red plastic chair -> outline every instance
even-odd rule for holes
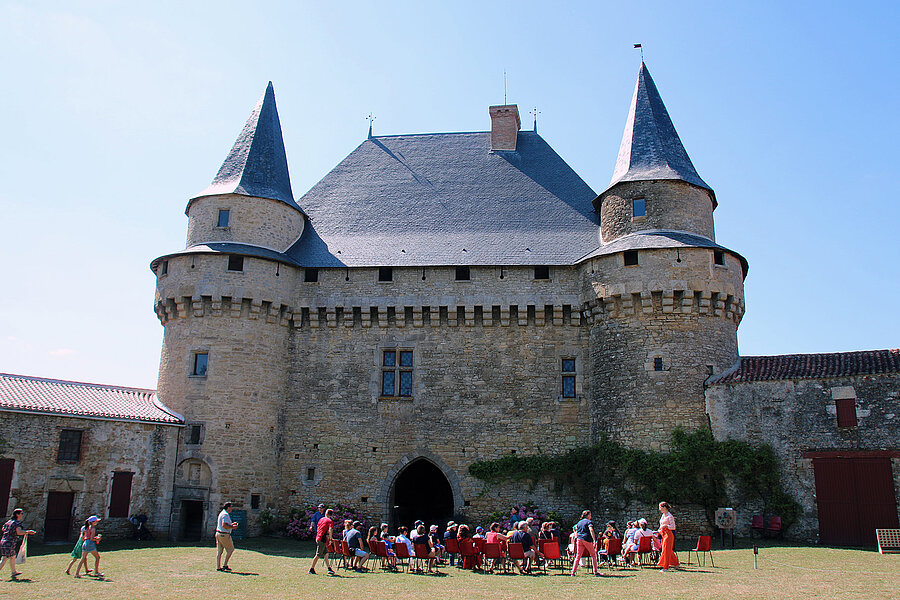
[[[414,551],[417,564],[417,570],[421,570],[418,566],[419,561],[425,560],[426,564],[430,564],[433,571],[438,572],[435,558],[429,556],[430,552],[430,548],[428,544],[414,544]]]
[[[414,558],[409,552],[408,546],[404,542],[399,542],[394,545],[394,549],[400,568],[407,568],[408,573],[412,557]]]
[[[479,554],[483,554],[483,549],[486,542],[486,538],[473,538],[473,542],[475,545],[476,549]]]
[[[693,552],[697,554],[698,566],[700,563],[700,553],[704,553],[703,562],[703,566],[705,566],[705,558],[707,553],[710,558],[712,566],[715,567],[711,551],[711,536],[699,536],[696,548],[688,550],[688,564],[691,564],[691,553]]]
[[[504,572],[507,572],[507,565],[505,559],[505,555],[502,550],[500,543],[485,543],[483,549],[483,554],[486,561],[488,560],[493,561],[490,565],[489,571],[493,571],[498,565],[502,568]]]
[[[644,555],[649,555],[650,567],[655,561],[655,552],[652,545],[653,539],[651,536],[644,536],[639,538],[638,545],[636,553],[640,567],[644,568]]]
[[[519,543],[515,543],[509,542],[507,545],[508,558],[512,561],[523,561],[523,565],[519,568],[525,568],[524,562],[527,560],[524,554],[523,544]]]
[[[621,554],[622,548],[623,540],[619,538],[610,538],[607,543],[607,549],[598,552],[598,557],[606,557],[609,567],[612,568],[616,565],[616,559]],[[645,540],[650,538],[641,538]]]
[[[350,550],[348,542],[340,541],[341,553],[344,559],[344,566],[346,569],[350,569],[353,563],[355,556]]]
[[[474,570],[478,568],[480,563],[479,558],[479,554],[476,549],[475,545],[471,539],[463,539],[459,541],[458,545],[460,557],[463,562],[463,568],[471,569]]]
[[[450,537],[444,539],[445,553],[452,555],[459,555],[459,550],[458,541],[456,537]],[[461,564],[456,565],[461,567]]]
[[[751,521],[751,529],[759,531],[761,534],[765,528],[763,515],[753,515]]]
[[[544,539],[542,540],[538,540],[539,547],[544,559],[544,567],[545,572],[547,563],[554,564],[562,571],[567,570],[561,555],[558,539]]]

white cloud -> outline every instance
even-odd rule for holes
[[[52,356],[68,356],[76,353],[74,350],[66,348],[62,348],[60,349],[54,350],[48,353]]]

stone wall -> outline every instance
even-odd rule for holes
[[[306,219],[300,211],[280,201],[261,198],[255,198],[234,194],[201,197],[191,201],[187,211],[189,217],[187,239],[187,247],[206,242],[225,241],[257,245],[283,252],[301,236]],[[219,209],[228,209],[230,213],[228,227],[217,227]]]
[[[601,236],[603,243],[607,243],[619,237],[639,231],[655,229],[669,229],[696,233],[714,240],[713,212],[714,208],[710,191],[679,181],[645,181],[621,182],[600,196],[600,214]],[[633,217],[632,201],[636,198],[644,198],[647,214],[642,217]]]
[[[897,450],[900,413],[900,374],[883,374],[833,378],[763,381],[711,385],[706,391],[706,405],[714,435],[718,440],[733,439],[772,446],[781,462],[782,481],[787,491],[801,504],[802,511],[801,519],[787,531],[790,537],[809,541],[817,539],[818,525],[815,483],[812,460],[804,457],[804,452],[833,450],[870,451]],[[835,397],[845,397],[848,392],[855,393],[858,427],[837,427]],[[757,504],[743,508],[738,506],[739,533],[748,533],[751,515],[761,512],[761,506]],[[900,460],[892,459],[896,490],[900,490]]]
[[[131,527],[126,518],[108,518],[113,472],[123,471],[134,473],[128,515],[144,513],[149,517],[148,526],[158,536],[164,537],[168,535],[172,483],[177,438],[181,427],[175,426],[0,411],[0,429],[10,434],[3,457],[15,459],[15,464],[9,508],[20,507],[26,511],[26,525],[43,536],[48,492],[74,492],[73,515],[70,537],[73,542],[84,519],[93,514],[104,518],[100,530],[105,536],[116,537],[130,534]],[[77,463],[60,463],[57,459],[61,429],[83,430],[81,457]]]

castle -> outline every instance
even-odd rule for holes
[[[250,533],[260,531],[259,514],[322,501],[348,503],[385,522],[433,521],[456,512],[482,516],[524,498],[521,488],[499,486],[485,493],[484,484],[467,473],[470,464],[511,454],[555,453],[590,444],[603,436],[636,448],[666,450],[673,430],[710,427],[716,437],[771,443],[783,464],[783,480],[804,509],[796,534],[832,542],[828,508],[835,478],[858,477],[881,486],[878,524],[896,527],[900,463],[895,416],[900,405],[900,353],[893,351],[740,358],[736,332],[745,310],[743,283],[749,262],[715,240],[713,215],[718,199],[689,159],[646,66],[642,64],[610,185],[597,195],[535,131],[523,131],[516,105],[491,106],[489,132],[376,136],[370,135],[305,195],[294,199],[272,84],[263,94],[211,185],[187,202],[187,248],[163,255],[150,264],[157,278],[154,308],[164,328],[155,424],[141,423],[158,440],[148,455],[157,461],[138,476],[157,481],[143,492],[153,521],[176,537],[209,532],[218,504],[229,499],[246,510]],[[574,512],[578,507],[539,488],[540,500]],[[853,515],[862,520],[869,502],[857,497]]]

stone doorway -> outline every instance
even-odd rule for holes
[[[204,502],[199,500],[183,500],[181,503],[180,539],[186,541],[198,541],[202,538],[203,528],[203,508]]]
[[[392,527],[395,531],[401,524],[411,528],[414,521],[421,520],[428,526],[435,523],[443,529],[454,513],[454,497],[450,482],[441,469],[427,459],[421,458],[410,462],[395,478],[390,497]]]
[[[47,507],[45,515],[44,532],[44,542],[57,542],[69,540],[72,522],[72,511],[74,500],[74,493],[70,492],[49,492],[47,499]]]

